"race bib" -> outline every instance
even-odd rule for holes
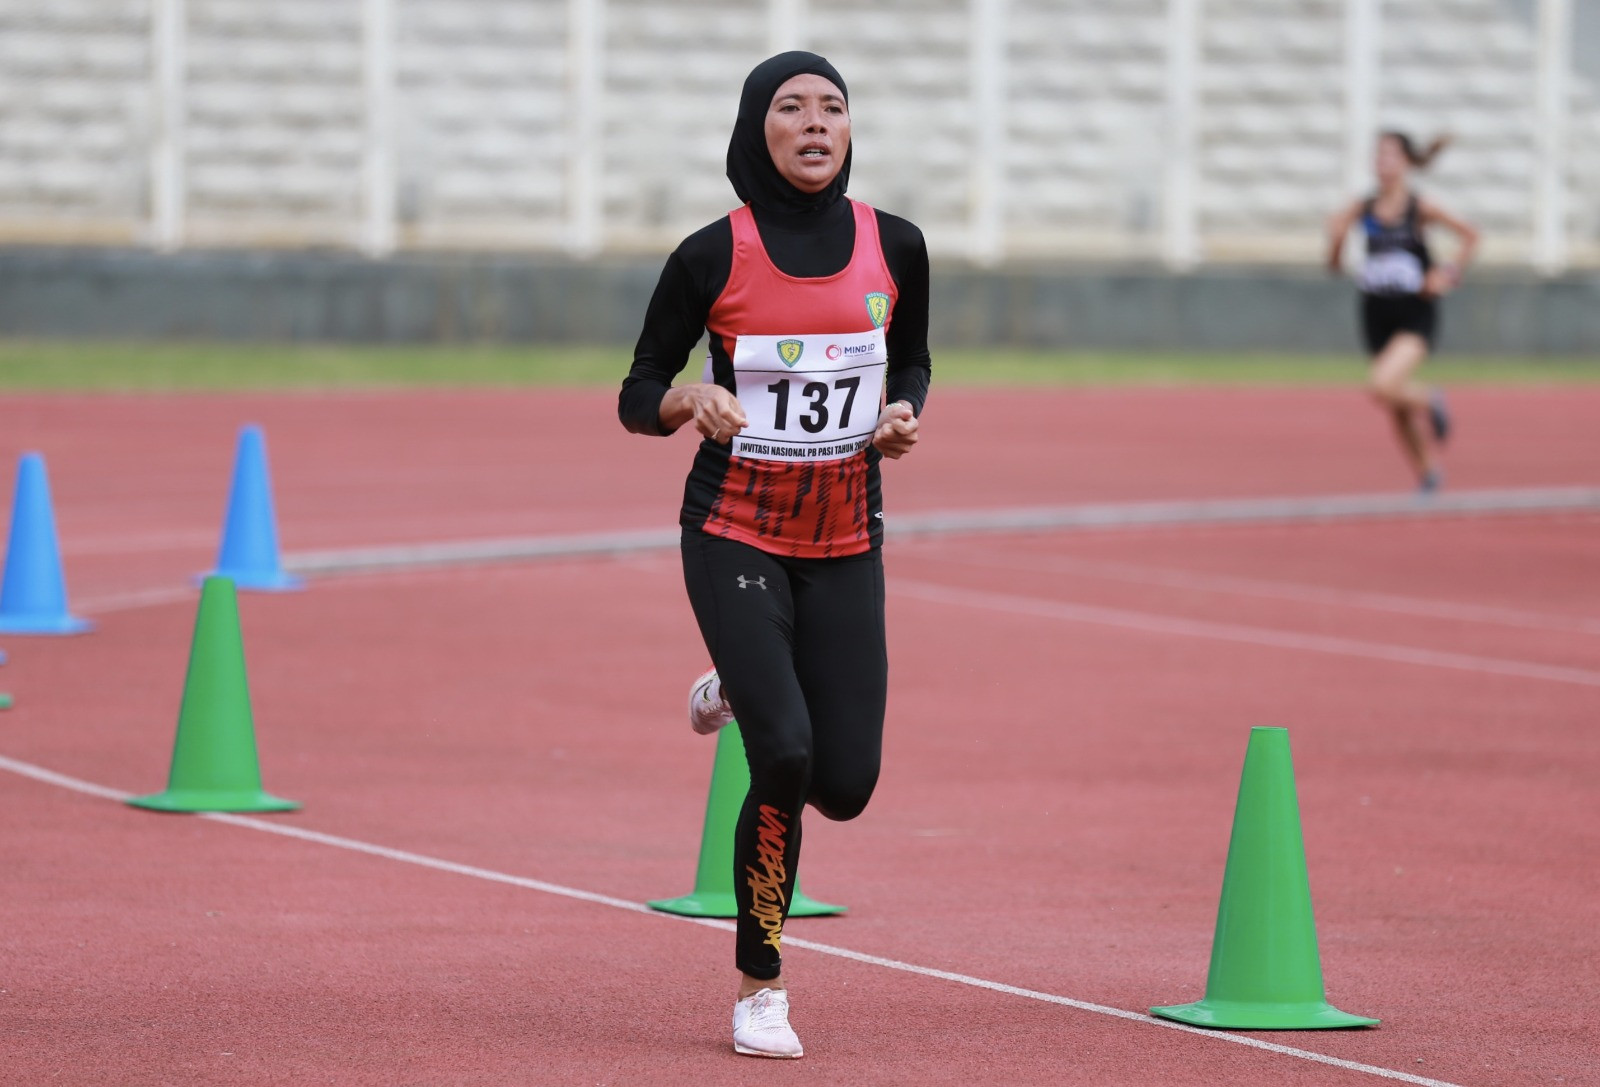
[[[1369,256],[1361,270],[1360,287],[1369,294],[1419,294],[1424,284],[1424,274],[1421,261],[1415,253],[1403,250],[1392,250]]]
[[[746,429],[732,439],[731,452],[735,456],[764,460],[800,462],[844,459],[866,447],[875,429],[883,393],[886,358],[884,330],[876,328],[867,332],[797,336],[738,336],[733,363],[738,398],[749,421]]]

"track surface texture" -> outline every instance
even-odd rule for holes
[[[867,814],[849,825],[808,818],[802,881],[810,896],[850,906],[847,916],[790,922],[786,964],[805,1060],[761,1063],[732,1054],[727,1025],[735,980],[729,932],[627,907],[690,890],[713,749],[682,721],[682,693],[705,661],[671,550],[316,578],[305,593],[241,595],[241,617],[265,787],[305,810],[247,820],[155,815],[116,802],[164,784],[194,616],[193,575],[214,559],[238,426],[265,428],[285,552],[671,528],[693,442],[623,434],[607,392],[426,393],[330,396],[12,397],[0,401],[4,501],[19,453],[45,453],[72,604],[99,628],[75,639],[0,637],[14,708],[1,715],[0,1082],[22,1084],[817,1084],[1350,1085],[1410,1082],[1484,1087],[1600,1083],[1600,880],[1600,515],[1588,512],[896,538],[888,544],[891,691],[883,781]],[[1409,484],[1378,413],[1350,390],[938,391],[915,454],[884,469],[889,515],[1096,503],[1396,492]],[[1251,725],[1289,728],[1329,1001],[1383,1025],[1342,1032],[1206,1033],[1162,1027],[1145,1009],[1201,997],[1240,768]],[[1455,396],[1459,437],[1446,459],[1452,489],[1600,485],[1600,392],[1472,389]]]

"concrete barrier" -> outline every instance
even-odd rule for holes
[[[552,255],[412,254],[381,262],[326,252],[190,251],[168,256],[134,249],[0,249],[0,336],[398,343],[463,342],[632,343],[658,274],[662,258],[609,258],[583,263]],[[1348,283],[1310,269],[1225,267],[1183,275],[1127,266],[1041,265],[980,269],[953,262],[934,263],[932,339],[936,345],[1166,350],[1357,352],[1356,295]],[[1600,273],[1553,279],[1480,269],[1444,305],[1440,348],[1457,354],[1600,355]]]

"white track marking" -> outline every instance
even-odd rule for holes
[[[1394,493],[1130,502],[1054,507],[1032,507],[896,514],[886,517],[886,533],[910,535],[1008,533],[1027,531],[1087,531],[1138,527],[1321,522],[1372,519],[1405,519],[1564,512],[1585,513],[1600,510],[1600,487],[1559,487],[1448,491],[1432,495]]]
[[[89,555],[120,554],[191,550],[198,548],[215,548],[218,536],[214,530],[189,530],[185,531],[134,533],[105,536],[72,536],[62,541],[61,550],[65,557]]]
[[[285,569],[311,577],[519,561],[630,555],[645,552],[677,549],[682,531],[674,528],[559,535],[430,542],[287,554],[282,558]]]
[[[1196,1027],[1140,1013],[992,981],[971,976],[917,965],[796,938],[785,934],[783,938],[784,945],[799,947],[862,963],[1034,1000],[1248,1046],[1253,1048],[1397,1081],[1433,1087],[1459,1087],[1447,1082],[1347,1060],[1236,1034]]]
[[[74,609],[85,614],[98,615],[162,605],[197,598],[199,594],[198,587],[170,586],[108,594],[78,601]]]
[[[1378,642],[1198,620],[1165,615],[990,592],[963,589],[893,577],[887,582],[891,592],[928,602],[1169,635],[1248,644],[1554,682],[1600,687],[1600,671],[1467,655]]]
[[[1203,500],[897,514],[886,522],[886,532],[893,537],[939,536],[1029,532],[1064,532],[1216,525],[1238,525],[1553,513],[1600,511],[1600,489],[1568,487],[1455,492],[1431,497],[1390,494]],[[361,574],[470,567],[475,565],[652,555],[677,550],[680,532],[675,528],[455,540],[285,553],[281,563],[286,570],[320,580]],[[189,594],[173,589],[157,588],[111,595],[79,607],[88,613],[106,613],[185,600]],[[94,540],[88,550],[113,554],[112,540]],[[137,550],[143,538],[129,537]]]
[[[1109,561],[1084,560],[1063,556],[1010,557],[1001,560],[988,555],[957,551],[941,553],[935,551],[907,557],[979,567],[1069,574],[1141,584],[1253,596],[1270,599],[1312,603],[1539,630],[1600,635],[1600,619],[1554,614],[1306,584]]]
[[[1249,1036],[1194,1027],[1135,1012],[910,963],[785,935],[786,945],[850,961],[1171,1030],[1385,1079],[1428,1087],[1456,1087],[1460,1085],[1269,1042]],[[253,817],[219,813],[202,813],[199,818],[456,875],[511,886],[657,918],[731,931],[734,924],[724,920],[693,918],[659,912],[637,902],[297,827]],[[30,779],[112,801],[124,801],[134,794],[77,779],[32,764],[0,756],[0,768]]]
[[[1036,532],[1096,531],[1156,527],[1326,522],[1356,520],[1539,514],[1600,511],[1600,487],[1460,491],[1431,496],[1403,494],[1351,495],[1115,503],[1095,505],[942,511],[898,514],[885,518],[885,532],[892,537]],[[310,577],[426,567],[616,555],[677,549],[680,532],[676,528],[428,542],[286,554],[284,568]]]

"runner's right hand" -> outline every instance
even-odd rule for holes
[[[691,386],[685,386],[689,393],[693,407],[693,420],[698,431],[706,437],[721,444],[728,444],[734,436],[748,425],[748,420],[737,398],[726,389],[716,384],[699,383]]]

